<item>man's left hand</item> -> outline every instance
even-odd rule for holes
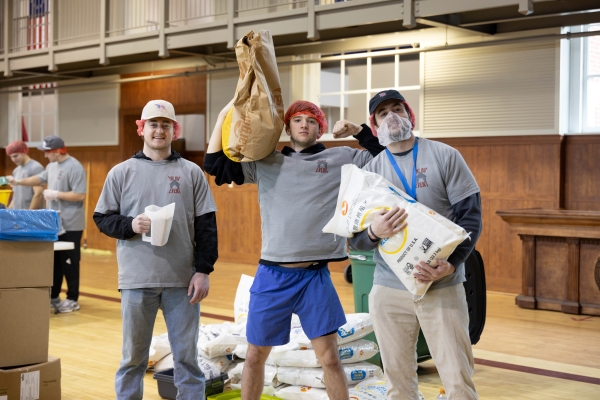
[[[193,296],[190,301],[190,304],[200,303],[204,298],[206,298],[209,292],[209,277],[207,274],[201,273],[196,272],[193,276],[189,284],[188,291],[188,296],[191,296],[193,293]]]
[[[456,268],[450,263],[445,260],[441,259],[436,259],[437,266],[431,266],[426,263],[422,261],[418,263],[415,267],[417,271],[413,274],[419,283],[426,283],[433,282],[451,274],[455,272]]]
[[[43,195],[45,199],[46,200],[55,200],[59,197],[58,196],[59,191],[46,189],[46,190],[43,191]]]

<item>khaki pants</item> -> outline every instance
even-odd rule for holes
[[[405,399],[418,400],[418,385],[416,353],[416,344],[421,327],[449,400],[479,399],[472,379],[474,363],[468,330],[469,321],[467,304],[463,284],[428,291],[422,300],[415,302],[414,297],[410,292],[378,285],[374,285],[369,295],[369,303],[370,313],[379,345],[387,382],[387,400]]]

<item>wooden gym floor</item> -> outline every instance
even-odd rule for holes
[[[600,318],[565,314],[558,312],[520,309],[514,303],[514,295],[488,293],[487,321],[480,342],[473,347],[476,360],[474,380],[481,399],[600,399]],[[61,358],[62,372],[62,400],[105,399],[114,398],[114,374],[120,361],[121,323],[116,260],[115,255],[96,255],[82,250],[80,311],[67,314],[50,315],[50,355]],[[201,304],[201,323],[220,323],[233,320],[233,302],[240,274],[254,275],[255,266],[218,262],[215,271],[211,276],[210,295]],[[432,360],[419,365],[419,386],[426,400],[435,399],[442,385]],[[345,282],[341,273],[331,273],[346,312],[354,312],[352,285]],[[144,399],[159,399],[157,384],[149,371],[145,378]],[[160,312],[155,327],[155,336],[167,332]]]

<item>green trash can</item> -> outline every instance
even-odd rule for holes
[[[365,251],[350,249],[349,256],[351,265],[353,289],[354,293],[355,313],[369,313],[368,297],[373,285],[375,265],[373,258],[373,251]],[[431,359],[430,353],[422,331],[420,329],[416,349],[418,362],[422,362]],[[379,353],[371,359],[367,360],[376,365],[382,366]],[[365,339],[377,342],[375,334],[371,332]]]

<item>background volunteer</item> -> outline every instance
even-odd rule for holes
[[[289,343],[292,312],[297,314],[323,368],[326,388],[330,400],[348,399],[347,385],[339,357],[337,342],[337,329],[347,321],[327,268],[328,262],[347,259],[345,240],[337,240],[330,234],[322,233],[323,222],[333,214],[341,177],[341,166],[349,163],[362,166],[372,159],[370,152],[344,147],[327,148],[316,141],[328,129],[324,113],[315,104],[305,101],[296,101],[288,108],[284,118],[286,132],[290,135],[290,144],[280,152],[276,151],[260,161],[239,163],[229,160],[222,151],[221,132],[223,122],[232,102],[221,111],[210,140],[204,165],[207,172],[216,177],[215,182],[219,185],[232,182],[257,184],[262,225],[262,243],[261,258],[251,290],[247,327],[248,350],[242,377],[243,400],[258,399],[263,389],[265,362],[273,346]],[[382,149],[376,139],[368,132],[357,136],[359,143],[376,155]],[[346,137],[346,133],[342,132],[337,137]]]
[[[6,148],[6,153],[17,166],[12,172],[12,176],[16,179],[23,179],[40,174],[45,168],[38,162],[30,158],[28,154],[29,150],[27,144],[22,141],[12,141]],[[31,187],[23,186],[14,187],[11,201],[7,208],[18,209],[28,209],[33,210],[43,208],[43,193],[44,187],[40,185]]]
[[[145,106],[138,124],[138,133],[143,139],[143,150],[111,169],[106,180],[93,217],[99,229],[107,235],[117,239],[117,255],[123,324],[122,360],[115,379],[117,399],[141,399],[143,395],[143,379],[147,367],[154,324],[158,310],[162,308],[174,361],[174,383],[178,390],[177,400],[205,399],[205,380],[197,361],[197,347],[200,313],[199,302],[208,295],[210,274],[218,257],[217,248],[216,207],[206,179],[200,167],[171,150],[171,142],[179,137],[181,128],[177,122],[172,104],[163,100],[152,100]],[[168,240],[164,246],[154,246],[142,240],[142,234],[150,231],[151,221],[144,213],[145,207],[150,205],[165,206],[174,202],[175,210]]]
[[[364,169],[381,175],[422,203],[465,229],[471,235],[445,260],[437,259],[434,267],[421,262],[415,266],[415,277],[420,282],[433,282],[423,298],[418,299],[409,293],[381,256],[378,249],[374,254],[376,265],[373,288],[369,295],[370,312],[379,344],[388,387],[387,399],[418,399],[417,362],[415,348],[420,327],[423,333],[449,399],[478,399],[473,380],[473,358],[468,329],[469,319],[464,286],[464,263],[475,246],[481,230],[481,206],[479,188],[471,172],[459,152],[443,143],[415,137],[412,131],[415,124],[415,115],[401,94],[393,89],[377,93],[369,102],[370,124],[373,132],[387,149],[375,158]],[[361,250],[376,249],[380,240],[391,236],[398,231],[397,209],[379,212],[369,230],[364,231],[350,239],[350,245]],[[393,167],[394,162],[399,167],[400,175]]]
[[[54,279],[51,291],[51,304],[58,312],[65,313],[79,310],[80,306],[78,302],[80,273],[80,243],[85,224],[84,200],[86,195],[86,173],[80,162],[68,154],[64,141],[56,136],[47,136],[38,148],[44,151],[44,156],[50,161],[45,170],[36,176],[22,179],[7,177],[12,186],[38,186],[46,183],[48,188],[42,192],[46,202],[46,209],[52,209],[57,211],[60,219],[61,229],[57,240],[74,243],[74,249],[54,252]],[[62,302],[59,296],[62,286],[63,276],[67,283],[67,298]]]

